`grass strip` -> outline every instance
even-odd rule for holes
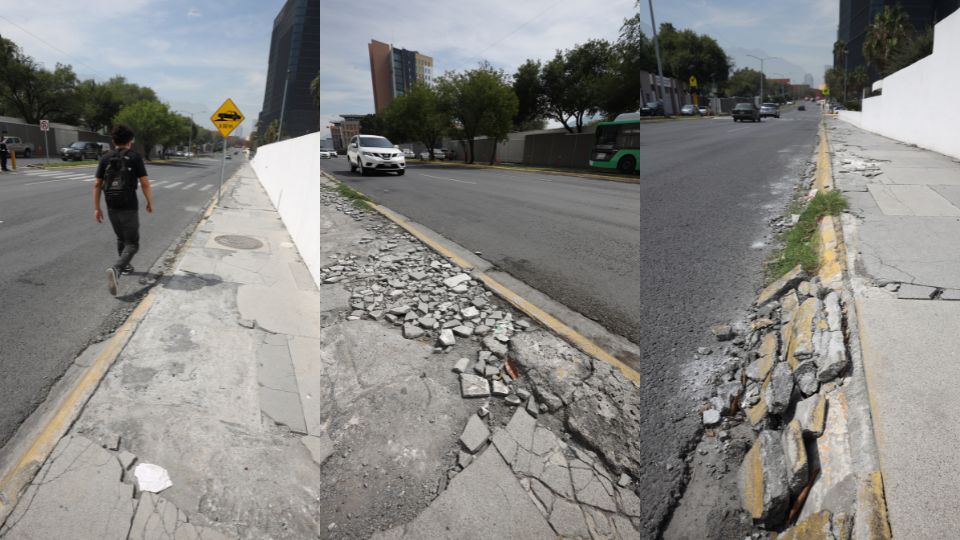
[[[340,183],[337,189],[340,195],[349,199],[352,201],[353,206],[361,210],[370,211],[371,209],[366,203],[371,201],[367,196],[354,190],[348,186],[342,183]]]
[[[772,281],[780,277],[799,264],[810,274],[818,268],[818,239],[817,230],[820,219],[826,215],[837,216],[848,207],[847,202],[843,195],[836,191],[820,191],[805,205],[799,201],[795,201],[788,210],[788,215],[800,213],[796,224],[781,234],[782,247],[774,253],[765,265],[768,280]]]
[[[99,163],[98,161],[94,160],[84,160],[80,161],[57,162],[53,163],[37,164],[33,165],[34,167],[39,168],[55,168],[74,167],[90,165],[95,165]]]

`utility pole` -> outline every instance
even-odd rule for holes
[[[763,57],[763,58],[750,54],[746,55],[756,59],[760,60],[761,64],[761,68],[760,75],[761,73],[760,90],[760,100],[762,104],[764,100],[764,81],[765,77],[764,72],[764,61],[770,59],[781,59],[778,57]]]
[[[661,85],[663,84],[663,75],[661,58],[659,46],[658,37],[653,8],[652,0],[648,0],[648,2],[651,18],[651,22],[653,34],[659,79],[657,87],[658,91],[658,98],[663,102],[663,93]]]

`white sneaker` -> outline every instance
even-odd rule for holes
[[[108,283],[108,289],[111,295],[116,297],[118,293],[118,278],[117,273],[115,269],[111,267],[107,269]]]

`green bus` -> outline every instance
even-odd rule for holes
[[[630,174],[639,171],[640,159],[640,113],[625,113],[618,116],[612,121],[598,123],[595,134],[595,143],[590,155],[589,166],[600,169],[615,169],[619,172]]]

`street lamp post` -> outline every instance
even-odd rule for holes
[[[763,65],[765,60],[774,59],[781,59],[778,57],[760,57],[750,54],[746,55],[756,59],[760,60],[761,64],[761,69],[760,94],[760,98],[761,104],[764,100],[764,80],[765,78]]]
[[[653,0],[648,0],[648,2],[651,18],[651,23],[654,41],[656,59],[657,63],[659,79],[657,87],[658,92],[658,96],[661,101],[663,100],[663,92],[662,88],[663,80],[663,76],[662,65],[657,32],[652,1]]]
[[[197,113],[186,111],[175,110],[174,112],[176,112],[189,115],[191,120],[190,131],[188,135],[188,160],[193,156],[189,155],[192,154],[192,133],[194,128],[194,124],[193,115],[202,112],[206,112],[205,110],[197,112]]]

